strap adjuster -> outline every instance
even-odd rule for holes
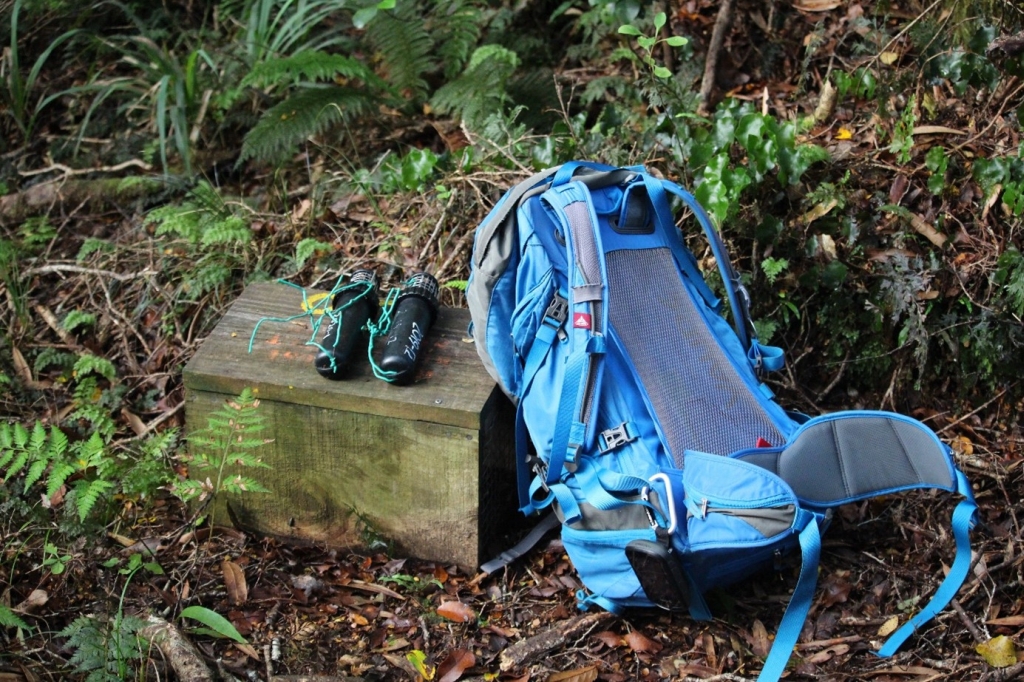
[[[599,436],[601,443],[600,452],[603,454],[620,446],[636,439],[637,436],[631,431],[627,422],[623,422],[617,426],[603,431]]]
[[[553,296],[545,311],[542,323],[557,329],[561,328],[568,317],[568,300],[556,292]],[[550,319],[555,324],[548,324]]]

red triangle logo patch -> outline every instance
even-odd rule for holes
[[[589,314],[581,313],[575,313],[573,320],[573,327],[579,329],[591,329],[591,317]]]

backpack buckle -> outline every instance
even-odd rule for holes
[[[636,435],[632,433],[627,422],[623,422],[617,426],[603,431],[599,436],[601,445],[600,449],[601,455],[620,446],[636,439]]]
[[[542,323],[547,324],[549,319],[556,323],[548,325],[558,329],[560,328],[568,318],[568,300],[556,292],[553,296],[545,311]]]

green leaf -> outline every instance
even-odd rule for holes
[[[1005,635],[1000,635],[978,645],[975,649],[984,659],[989,665],[995,668],[1005,668],[1017,663],[1017,653],[1013,641]]]
[[[629,24],[619,26],[618,33],[626,35],[635,36],[641,36],[642,34],[640,30],[636,27]]]
[[[650,51],[656,41],[655,37],[642,36],[637,37],[637,42],[644,50]]]
[[[671,36],[664,40],[669,46],[676,47],[681,47],[686,45],[688,41],[685,37],[679,36]]]
[[[192,619],[208,627],[214,635],[230,639],[247,645],[247,641],[228,620],[219,614],[207,608],[200,606],[190,606],[183,610],[179,617]]]
[[[659,12],[654,19],[654,25],[656,32],[660,30],[666,23],[667,17],[665,12]]]
[[[671,71],[667,68],[662,66],[657,66],[654,70],[654,75],[659,78],[666,79],[670,78],[672,75]]]
[[[362,29],[375,17],[378,12],[378,8],[374,6],[358,10],[353,16],[352,22],[354,27],[358,29]]]

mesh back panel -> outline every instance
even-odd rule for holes
[[[682,283],[670,251],[666,248],[611,251],[606,255],[610,323],[630,356],[648,395],[676,463],[681,466],[684,450],[689,449],[724,455],[742,449],[754,448],[759,436],[776,446],[785,440],[736,371],[710,331]]]

